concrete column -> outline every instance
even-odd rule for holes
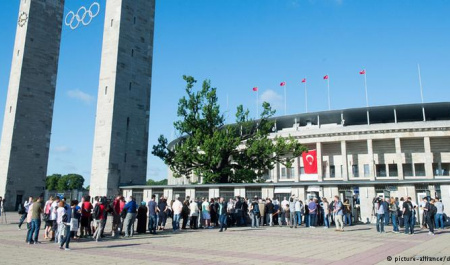
[[[195,188],[188,188],[185,190],[186,196],[186,197],[189,196],[191,200],[195,198]]]
[[[373,181],[375,180],[375,174],[374,161],[373,148],[373,144],[372,139],[368,139],[367,142],[368,151],[369,159],[369,166],[370,174],[369,172],[370,178],[370,180]]]
[[[348,181],[348,171],[347,156],[346,145],[346,141],[341,141],[341,150],[342,168],[342,177],[343,181]]]
[[[440,186],[441,192],[441,198],[444,205],[444,212],[448,215],[446,216],[450,216],[450,185],[442,185]]]
[[[277,163],[274,168],[273,170],[272,168],[272,179],[273,183],[277,183],[279,178],[280,170],[280,165],[281,164]]]
[[[151,200],[152,193],[152,189],[144,189],[143,192],[143,201],[147,202]]]
[[[294,174],[293,179],[295,180],[293,181],[298,183],[300,179],[300,157],[296,157],[294,161],[292,167],[294,168],[294,172],[291,172]]]
[[[395,138],[395,143],[396,157],[396,161],[398,173],[398,178],[399,180],[403,180],[404,179],[403,168],[402,163],[403,165],[403,159],[401,149],[401,143],[400,138]]]
[[[234,196],[236,196],[245,197],[246,193],[246,189],[244,188],[235,188],[234,191]]]
[[[372,218],[372,214],[373,206],[372,202],[376,195],[374,186],[369,186],[361,187],[360,185],[359,189],[360,193],[360,207],[361,221],[364,223],[372,223],[376,222],[376,218]]]
[[[164,197],[166,197],[168,201],[172,200],[173,196],[173,189],[171,188],[165,188],[164,191]]]
[[[268,187],[266,188],[262,188],[262,198],[273,198],[274,196],[274,188],[272,187]]]
[[[126,199],[130,196],[132,196],[132,189],[124,189],[122,193],[125,199]]]
[[[322,146],[321,142],[317,142],[316,145],[317,164],[318,176],[318,181],[321,182],[322,182],[324,177],[323,174],[322,157]]]
[[[434,177],[432,165],[433,161],[433,155],[431,151],[430,137],[426,136],[428,137],[424,137],[424,142],[425,160],[425,174],[427,179],[433,179]]]

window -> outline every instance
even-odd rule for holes
[[[105,95],[107,95],[108,86],[106,86],[105,89]]]
[[[405,176],[413,176],[413,172],[412,165],[411,163],[406,163],[408,164],[402,164],[403,170],[404,177]]]
[[[328,167],[327,166],[323,166],[322,173],[324,177],[328,178],[329,177],[328,172]]]
[[[414,164],[415,172],[415,176],[425,176],[425,167],[424,163],[416,163]]]
[[[386,165],[384,164],[376,164],[376,176],[379,177],[385,177],[387,176],[386,171]]]
[[[293,167],[287,169],[289,170],[287,171],[288,175],[287,177],[290,179],[294,177],[294,174],[295,172]]]
[[[369,164],[364,164],[364,177],[370,177],[370,169]]]
[[[281,168],[281,178],[286,178],[287,177],[286,168],[282,167],[284,168]]]
[[[450,176],[449,172],[450,170],[450,163],[441,163],[441,172],[442,176]]]
[[[398,171],[397,164],[390,164],[388,165],[389,171],[389,176],[394,177],[398,176]]]
[[[330,178],[335,178],[335,165],[330,165]]]
[[[299,175],[301,175],[305,174],[304,167],[300,167],[299,170]]]
[[[111,28],[113,25],[113,19],[111,19]]]
[[[352,176],[356,178],[360,176],[359,175],[358,165],[356,164],[357,165],[352,165]]]

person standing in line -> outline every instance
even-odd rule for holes
[[[55,242],[57,243],[61,243],[65,231],[65,227],[63,219],[64,214],[66,214],[67,210],[65,206],[65,205],[64,201],[61,200],[58,205],[57,212],[57,220],[56,218],[57,226],[57,230],[55,238]]]
[[[444,206],[442,202],[436,197],[434,205],[436,207],[435,226],[436,229],[440,229],[443,230],[444,228],[444,220],[443,215],[444,217]]]
[[[389,211],[391,214],[392,222],[391,220],[393,227],[393,233],[399,233],[398,222],[398,210],[397,203],[394,197],[391,197],[391,200],[389,206]]]
[[[116,238],[119,237],[120,233],[119,231],[121,220],[120,211],[121,213],[120,206],[121,195],[119,195],[114,199],[112,207],[112,219],[113,217],[112,224],[112,237]]]
[[[181,202],[178,197],[177,197],[173,203],[172,206],[173,215],[172,222],[173,232],[178,232],[180,229],[180,219],[183,208],[183,204]]]
[[[51,230],[51,235],[50,237],[53,242],[54,239],[56,243],[56,236],[57,228],[58,226],[56,221],[57,215],[57,210],[60,200],[60,198],[56,196],[52,203],[50,209],[50,213],[49,222],[51,222],[52,226],[50,232]]]
[[[75,201],[71,201],[71,203],[70,207],[66,209],[67,206],[59,207],[57,212],[61,212],[62,216],[66,218],[61,218],[62,224],[64,231],[59,235],[62,236],[62,237],[60,241],[60,249],[65,249],[63,250],[69,251],[70,250],[69,246],[71,235],[70,237],[71,225],[71,220],[75,213],[75,208],[77,204],[77,202]]]
[[[390,198],[388,197],[387,196],[383,202],[384,209],[385,211],[384,218],[384,220],[385,218],[384,223],[386,226],[389,225],[390,219],[389,204],[390,206]]]
[[[267,202],[265,206],[266,210],[265,209],[266,215],[266,223],[271,227],[273,226],[273,222],[274,206],[271,199],[269,198],[267,198],[266,201]]]
[[[280,223],[279,218],[280,220],[280,205],[279,201],[277,197],[274,197],[272,202],[274,206],[273,215],[273,221],[274,225],[279,225]]]
[[[137,221],[137,227],[136,232],[139,234],[145,234],[147,229],[147,214],[148,210],[145,201],[142,201],[140,206],[138,208],[136,217]]]
[[[324,214],[323,218],[324,222],[324,228],[327,229],[330,227],[329,218],[329,213],[330,215],[329,208],[329,204],[326,198],[324,197],[322,200],[323,204],[323,208]]]
[[[41,222],[41,214],[43,211],[42,203],[42,199],[40,196],[33,204],[33,206],[31,214],[31,232],[28,238],[28,244],[32,244],[31,243],[33,239],[34,244],[36,244],[40,243],[38,240],[39,233]],[[33,236],[34,233],[34,238]]]
[[[264,226],[265,220],[265,201],[264,201],[261,199],[259,199],[258,202],[258,204],[260,212],[260,222],[259,222],[261,226]]]
[[[137,205],[135,201],[133,196],[131,196],[130,195],[129,200],[127,204],[126,203],[123,210],[127,212],[124,223],[125,235],[125,237],[130,237],[130,235],[132,236],[134,231],[132,231],[133,229],[132,227],[135,221],[136,217]]]
[[[31,236],[32,231],[31,223],[32,217],[31,219],[31,214],[33,210],[33,206],[36,199],[34,199],[32,204],[29,207],[29,213],[31,213],[27,215],[27,233],[25,242],[30,244],[34,242],[32,240],[31,242],[28,240]]]
[[[250,206],[249,211],[252,221],[252,228],[258,228],[259,226],[259,217],[260,213],[259,206],[257,199],[257,197],[256,196]]]
[[[425,220],[429,230],[428,234],[430,235],[434,235],[434,216],[436,212],[436,208],[432,203],[428,202],[428,201],[427,197],[424,197],[423,200],[423,208]]]
[[[156,197],[154,193],[151,197],[151,199],[148,203],[148,216],[149,220],[148,225],[148,229],[150,233],[151,234],[155,235],[156,234],[157,220],[158,208],[155,200],[156,198]]]
[[[311,228],[315,228],[316,224],[317,212],[317,204],[315,200],[316,199],[310,199],[310,201],[308,205],[309,212],[309,216],[310,222],[309,221],[310,227]]]
[[[220,197],[218,204],[218,209],[220,228],[219,232],[223,232],[223,230],[227,231],[227,219],[228,209],[227,204],[224,199],[223,197]]]
[[[404,233],[407,234],[414,234],[414,226],[413,224],[414,214],[413,210],[414,212],[413,206],[410,200],[410,197],[407,197],[406,200],[404,200],[402,208],[403,208],[403,212],[402,213],[404,221],[404,226],[405,228]]]
[[[45,222],[44,233],[44,239],[50,239],[49,234],[51,231],[53,225],[53,221],[51,219],[50,221],[51,211],[51,207],[54,199],[53,196],[50,196],[48,200],[46,202],[44,206],[44,216],[43,221]]]
[[[198,222],[199,210],[198,203],[195,201],[191,201],[189,206],[190,210],[190,228],[193,229],[198,229]]]
[[[187,199],[185,200],[184,200],[182,208],[181,217],[183,219],[182,224],[181,230],[185,230],[188,222],[190,218],[189,215],[190,211],[189,207],[190,203],[188,199]]]
[[[23,213],[21,213],[21,217],[18,226],[18,230],[21,230],[21,227],[26,218],[28,214],[29,207],[33,202],[33,198],[31,195],[28,200],[24,202],[23,207]]]
[[[388,210],[385,208],[385,204],[384,202],[381,198],[377,198],[377,199],[375,202],[375,208],[377,219],[376,225],[377,229],[377,232],[381,233],[385,233],[384,229],[385,213]]]
[[[352,208],[348,199],[345,199],[344,202],[343,207],[344,205],[344,224],[349,226],[353,225],[352,224],[351,216]]]
[[[204,221],[204,228],[212,228],[211,226],[210,205],[208,202],[207,198],[203,198],[203,202],[201,206],[202,208],[202,217]]]
[[[158,229],[163,231],[165,228],[166,223],[167,219],[167,213],[169,210],[166,199],[163,197],[161,197],[157,206],[158,208],[158,224],[159,228]]]
[[[93,239],[95,239],[97,243],[101,238],[101,233],[102,235],[105,225],[105,221],[104,223],[106,212],[106,208],[104,204],[100,202],[100,198],[96,196],[95,199],[95,204],[93,212],[93,217],[95,225],[95,231],[93,235]]]
[[[336,228],[335,232],[336,231],[344,232],[343,215],[343,205],[339,198],[340,197],[336,195],[334,198],[334,202],[333,207],[334,207],[333,212]]]
[[[295,205],[298,200],[296,200],[294,195],[293,194],[289,200],[290,224],[290,228],[293,228],[295,226],[296,229],[298,224],[296,216]]]

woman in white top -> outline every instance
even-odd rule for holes
[[[198,205],[195,201],[191,201],[189,206],[190,210],[190,228],[193,229],[197,229],[198,227],[198,223],[199,209]]]
[[[63,219],[63,215],[67,212],[66,211],[64,207],[65,205],[63,201],[60,201],[58,205],[58,207],[56,211],[56,216],[57,230],[55,238],[55,242],[58,243],[60,243],[62,239],[63,235],[63,232],[65,228],[65,226],[62,219]]]

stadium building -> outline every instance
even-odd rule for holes
[[[121,186],[124,195],[134,195],[137,199],[146,201],[154,194],[171,198],[178,197],[222,197],[229,198],[238,195],[242,197],[287,197],[293,194],[304,201],[312,197],[322,197],[331,198],[337,194],[343,199],[347,198],[355,204],[357,199],[359,204],[361,221],[366,222],[371,219],[373,198],[377,196],[401,197],[408,196],[417,203],[425,196],[440,197],[448,209],[450,204],[450,102],[436,103],[397,105],[337,110],[289,115],[274,118],[276,122],[272,136],[293,136],[301,143],[309,148],[311,152],[296,159],[291,168],[287,168],[279,164],[265,176],[266,183],[232,184],[192,184],[202,182],[201,178],[193,177],[174,178],[169,170],[167,186]],[[315,171],[311,174],[311,164]]]

